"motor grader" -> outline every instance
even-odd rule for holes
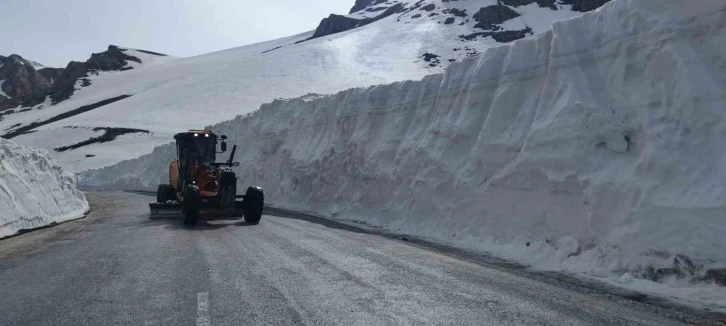
[[[169,168],[169,184],[162,184],[157,187],[157,203],[150,203],[151,218],[159,217],[162,213],[182,213],[184,225],[195,225],[198,221],[200,214],[226,217],[230,218],[243,217],[247,223],[258,223],[261,219],[264,203],[264,193],[260,187],[248,187],[244,195],[237,195],[237,178],[231,168],[240,164],[233,161],[237,146],[233,147],[227,162],[216,163],[216,155],[227,151],[226,136],[217,137],[211,130],[191,130],[190,131],[176,134],[174,138],[176,142],[177,157],[171,161]],[[221,152],[217,152],[217,145],[220,141]]]

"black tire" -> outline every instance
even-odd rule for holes
[[[183,211],[183,223],[186,225],[196,225],[198,221],[199,214],[201,203],[201,199],[198,190],[192,186],[188,186],[185,190],[184,196]]]
[[[244,211],[244,218],[246,222],[254,224],[258,223],[261,219],[262,214],[264,205],[264,193],[262,189],[257,187],[249,187],[246,192],[243,203]]]
[[[165,184],[160,184],[157,189],[157,203],[165,203],[169,200],[174,200],[174,198],[170,195],[173,191],[171,185]]]
[[[221,193],[220,200],[221,205],[224,209],[224,213],[225,217],[233,217],[235,214],[235,210],[236,206],[235,203],[236,193],[236,189],[230,186],[223,189]]]
[[[177,202],[178,200],[177,195],[174,189],[170,184],[167,190],[168,192],[167,196],[167,200],[169,200]]]

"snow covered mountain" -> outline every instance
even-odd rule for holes
[[[94,54],[85,62],[70,62],[66,68],[48,68],[34,61],[27,60],[18,55],[14,54],[7,57],[0,57],[0,89],[4,95],[0,97],[0,110],[6,109],[0,113],[0,122],[4,115],[23,113],[18,111],[39,105],[49,98],[52,106],[72,97],[77,87],[90,86],[90,81],[86,78],[92,75],[97,75],[101,72],[123,71],[133,69],[129,62],[141,63],[140,59],[127,54],[127,50],[111,45],[107,51]],[[18,110],[6,110],[18,107]],[[12,137],[11,133],[5,137]],[[161,54],[154,54],[160,56],[165,56]]]
[[[114,47],[101,54],[95,54],[87,63],[71,63],[58,78],[47,78],[40,91],[32,91],[32,101],[21,101],[12,94],[16,86],[1,87],[12,99],[7,99],[0,123],[0,134],[21,144],[50,150],[66,168],[75,172],[106,166],[150,152],[156,146],[169,142],[173,133],[190,128],[198,128],[257,110],[261,104],[280,98],[291,98],[310,93],[330,94],[344,89],[421,78],[428,74],[443,72],[450,63],[481,54],[485,49],[547,30],[553,21],[579,16],[582,10],[592,9],[608,1],[538,0],[432,0],[382,1],[358,1],[351,15],[327,17],[316,30],[285,38],[190,58],[175,58],[138,50]]]
[[[450,65],[444,74],[433,74],[419,80],[351,89],[327,96],[311,94],[300,98],[273,101],[254,113],[212,126],[238,146],[240,186],[261,185],[272,203],[296,210],[306,211],[479,250],[547,269],[574,271],[619,286],[628,287],[726,312],[726,164],[726,96],[726,4],[721,0],[690,2],[678,0],[618,0],[583,16],[554,23],[551,30],[531,38],[488,49],[480,56]],[[115,189],[141,188],[152,189],[167,179],[168,162],[175,154],[174,145],[165,145],[142,157],[79,175],[79,183],[86,188]]]

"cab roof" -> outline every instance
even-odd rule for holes
[[[189,131],[176,134],[174,137],[176,139],[184,138],[199,137],[212,138],[216,139],[217,137],[212,131],[208,130],[189,130]]]

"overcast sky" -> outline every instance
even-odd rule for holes
[[[356,0],[20,0],[0,0],[0,55],[17,54],[51,67],[65,67],[70,60],[86,61],[93,52],[102,52],[111,44],[165,53],[170,55],[187,57],[296,34],[314,29],[322,19],[332,13],[347,14]]]

